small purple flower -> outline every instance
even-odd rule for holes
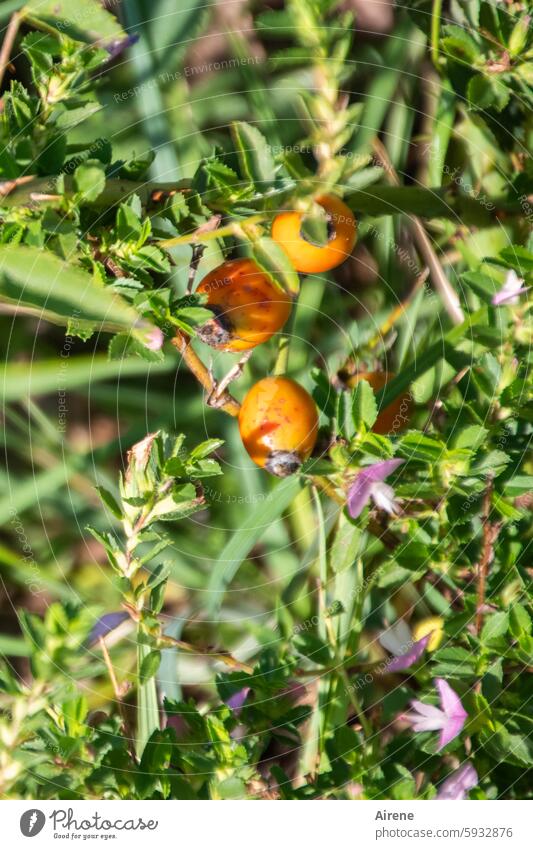
[[[413,731],[418,732],[440,730],[438,752],[459,735],[463,728],[468,715],[464,709],[459,697],[446,681],[441,678],[436,678],[435,684],[438,691],[441,709],[414,699],[411,704],[415,712],[404,716],[405,719],[412,723]]]
[[[523,279],[518,277],[514,270],[510,270],[507,275],[503,285],[499,291],[494,294],[491,301],[493,306],[514,305],[518,303],[520,295],[528,291],[532,287],[525,287]]]
[[[437,795],[437,800],[464,800],[468,792],[478,784],[478,775],[473,765],[468,762],[464,762],[456,771],[451,774],[440,784]]]
[[[120,55],[128,48],[137,42],[140,38],[139,34],[133,34],[120,39],[116,39],[108,43],[105,48],[111,59],[117,58]]]
[[[101,638],[105,638],[111,631],[113,631],[129,618],[129,614],[125,611],[106,613],[97,620],[90,633],[87,642],[88,646],[94,646]]]
[[[420,659],[431,638],[431,632],[417,641],[413,641],[412,636],[408,627],[403,619],[400,619],[379,635],[379,640],[380,644],[395,656],[387,665],[385,672],[397,672],[405,670],[409,668]]]
[[[240,713],[250,691],[250,687],[244,687],[237,691],[225,700],[228,707],[232,710],[238,715]]]
[[[371,499],[378,509],[384,510],[390,514],[396,513],[398,509],[394,496],[394,491],[392,487],[384,483],[385,479],[405,461],[401,459],[390,459],[392,460],[381,461],[364,468],[360,471],[348,492],[347,502],[349,515],[354,519],[358,517]]]

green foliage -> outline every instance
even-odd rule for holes
[[[532,621],[530,556],[533,464],[531,165],[531,3],[454,0],[442,21],[427,0],[397,10],[392,34],[368,44],[333,0],[295,0],[255,16],[253,41],[233,32],[227,69],[194,66],[186,45],[192,29],[204,34],[209,14],[199,3],[133,2],[123,6],[130,35],[98,1],[39,3],[22,7],[13,78],[5,86],[0,124],[0,287],[2,319],[5,472],[0,509],[6,532],[0,562],[12,603],[0,649],[0,789],[6,797],[153,799],[327,798],[432,799],[455,762],[470,761],[478,775],[475,799],[530,797]],[[233,256],[250,256],[295,303],[285,334],[255,349],[247,365],[202,344],[196,332],[213,314],[194,285],[210,269]],[[276,482],[252,465],[240,445],[236,420],[223,414],[262,376],[286,372],[312,392],[321,416],[316,450],[296,474]],[[274,216],[285,207],[303,212],[302,238],[325,244],[329,226],[315,200],[327,191],[341,196],[358,217],[357,253],[329,274],[300,276],[269,230]],[[464,728],[441,754],[434,733],[417,734],[402,720],[412,699],[436,705],[434,678],[445,678],[468,713]],[[399,620],[432,636],[416,662],[393,672],[380,636]],[[409,395],[387,433],[375,432],[377,416]],[[363,379],[350,389],[350,376],[384,370],[391,379],[378,391]],[[350,506],[359,486],[366,498],[359,511]]]

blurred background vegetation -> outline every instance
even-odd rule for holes
[[[95,488],[99,483],[116,492],[116,475],[129,446],[158,428],[187,433],[192,444],[208,437],[223,437],[224,477],[214,479],[210,509],[168,529],[175,542],[169,555],[172,572],[164,614],[167,627],[177,636],[185,623],[187,640],[222,645],[245,656],[272,640],[271,624],[276,597],[289,587],[295,620],[303,621],[314,613],[314,590],[303,578],[307,563],[314,558],[315,519],[306,490],[300,494],[287,519],[258,518],[263,530],[226,597],[222,626],[209,623],[208,585],[212,567],[234,529],[243,525],[251,505],[268,504],[271,481],[250,462],[241,445],[235,422],[205,405],[200,389],[171,349],[162,363],[107,361],[107,339],[66,339],[62,330],[35,318],[3,314],[0,345],[7,364],[3,373],[2,437],[5,463],[0,477],[1,575],[0,652],[11,655],[23,672],[28,647],[21,635],[17,612],[20,607],[42,614],[54,600],[83,604],[87,621],[118,607],[120,597],[100,546],[86,531],[87,524],[102,529],[114,523],[111,514],[103,515]],[[98,83],[102,108],[79,128],[79,141],[105,136],[113,145],[115,157],[130,160],[156,153],[149,176],[167,182],[192,176],[203,154],[231,149],[227,127],[234,119],[253,120],[273,146],[286,151],[302,137],[300,93],[313,84],[305,67],[276,63],[276,52],[285,46],[284,32],[253,24],[253,14],[267,10],[258,1],[205,3],[193,0],[139,0],[108,3],[135,41],[112,61]],[[371,140],[379,130],[392,161],[406,184],[438,185],[440,178],[427,158],[436,107],[437,78],[422,35],[407,15],[382,0],[346,0],[345,7],[356,12],[357,32],[343,84],[363,106],[352,152],[368,153]],[[335,372],[349,351],[367,342],[410,286],[417,272],[401,250],[407,239],[400,215],[364,219],[355,255],[328,281],[317,278],[303,289],[297,311],[290,365],[291,375],[310,388],[310,367],[318,363]],[[448,160],[467,168],[476,192],[493,196],[505,191],[513,173],[512,145],[502,125],[498,141],[487,137],[473,116],[460,106]],[[446,246],[440,260],[451,278],[508,245],[510,234],[502,220],[478,230],[435,218],[429,227],[436,244]],[[415,347],[440,329],[442,314],[421,288],[410,312],[397,323],[394,352],[382,352],[381,364],[396,372]],[[169,695],[200,693],[212,676],[204,661],[182,657],[177,671],[174,653],[161,670]],[[274,341],[257,350],[236,390],[240,398],[251,383],[269,372],[276,356]],[[189,247],[173,250],[175,285],[183,291],[190,255]],[[418,398],[427,402],[443,377],[433,370],[420,382]],[[227,370],[233,358],[203,349],[217,376]],[[215,245],[204,253],[198,276],[222,260]],[[99,689],[89,691],[92,708],[111,695],[105,675]],[[7,0],[0,4],[2,27],[21,4]],[[14,55],[12,73],[23,81],[28,71],[24,57]],[[457,113],[441,116],[440,129],[449,135]],[[71,626],[57,622],[48,635],[50,656],[54,658],[54,632]],[[128,642],[124,643],[124,669],[128,669]],[[368,168],[364,178],[369,184],[377,175]],[[352,188],[364,188],[356,173]],[[387,601],[380,614],[387,617]]]

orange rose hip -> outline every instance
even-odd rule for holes
[[[318,428],[318,415],[314,401],[304,388],[291,379],[282,376],[264,378],[254,385],[247,394],[242,404],[239,416],[239,429],[244,446],[254,462],[271,473],[280,477],[285,477],[297,471],[301,465],[311,454],[316,443]]]
[[[199,338],[214,348],[225,351],[246,351],[266,341],[283,327],[291,312],[292,304],[290,296],[279,288],[270,277],[257,266],[251,259],[244,258],[226,261],[210,272],[202,280],[197,288],[196,293],[207,295],[206,307],[212,310],[213,318],[208,320],[198,331]]]
[[[338,198],[333,195],[327,195],[317,198],[317,203],[325,210],[328,220],[328,226],[331,235],[327,245],[316,245],[304,238],[301,231],[302,223],[302,212],[285,210],[276,216],[272,225],[272,237],[286,252],[296,270],[303,273],[318,273],[330,270],[341,264],[351,253],[356,241],[356,222],[352,211]]]

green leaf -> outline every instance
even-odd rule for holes
[[[161,652],[158,650],[152,650],[143,659],[140,668],[140,683],[144,684],[156,674],[161,660]]]
[[[146,584],[147,588],[154,589],[160,585],[161,583],[166,581],[169,576],[170,572],[170,566],[167,564],[161,564],[154,569],[151,574]]]
[[[110,509],[112,513],[117,519],[122,520],[123,518],[123,514],[121,509],[113,495],[106,489],[101,486],[96,486],[96,488],[99,493],[102,500],[106,506]]]
[[[494,76],[489,77],[482,74],[477,74],[471,78],[468,84],[467,91],[467,97],[471,108],[478,110],[493,108],[500,112],[509,102],[511,91],[501,80]]]
[[[477,59],[479,55],[479,44],[464,30],[457,26],[447,26],[445,29],[445,37],[441,39],[442,52],[451,57],[468,65],[472,65]]]
[[[151,350],[136,336],[134,332],[126,332],[115,335],[110,343],[108,351],[110,360],[123,360],[127,358],[137,356],[146,361],[151,363],[164,361],[164,354],[162,350]]]
[[[477,425],[473,425],[462,429],[454,440],[453,447],[457,449],[468,449],[475,451],[482,446],[487,438],[489,431],[484,427]]]
[[[513,57],[519,55],[527,44],[528,36],[531,30],[531,18],[527,15],[523,15],[516,23],[511,33],[508,44],[510,53]]]
[[[294,296],[298,294],[300,286],[299,277],[286,253],[277,242],[268,237],[261,237],[250,244],[249,250],[252,257],[255,261],[273,280],[280,289]]]
[[[330,553],[330,561],[332,570],[335,574],[342,572],[346,569],[353,567],[360,550],[362,532],[359,527],[353,524],[347,520],[342,512],[339,517],[339,524]]]
[[[486,620],[481,633],[481,639],[483,643],[488,644],[501,637],[508,632],[509,624],[509,615],[505,612],[497,612],[490,615]]]
[[[296,650],[301,654],[306,657],[314,663],[321,665],[326,665],[331,662],[331,652],[327,642],[321,639],[316,633],[307,632],[305,633],[298,633],[295,637],[293,641]]]
[[[212,438],[205,441],[196,446],[190,453],[190,460],[194,462],[201,460],[207,457],[212,453],[220,448],[224,444],[224,440]]]
[[[510,631],[517,639],[523,634],[527,635],[531,633],[532,625],[532,620],[525,607],[517,602],[514,602],[511,607],[509,613],[509,619]]]
[[[506,727],[497,722],[495,729],[483,729],[479,736],[480,741],[486,750],[499,762],[509,763],[520,767],[533,765],[533,747],[530,740],[526,737],[520,734],[510,732]]]
[[[118,207],[116,218],[116,230],[118,238],[122,241],[129,242],[139,242],[143,233],[143,229],[140,218],[129,204],[123,203]]]
[[[97,160],[88,160],[76,169],[73,177],[75,190],[80,194],[82,202],[90,203],[94,201],[101,195],[105,188],[105,170],[103,164]]]
[[[530,61],[521,63],[517,68],[516,72],[519,77],[523,79],[528,86],[533,86],[533,61]]]
[[[506,467],[509,463],[511,458],[504,452],[496,449],[492,451],[480,458],[476,458],[475,462],[471,467],[471,471],[477,475],[489,475],[496,478]]]
[[[27,362],[13,362],[0,367],[0,377],[4,402],[26,399],[30,396],[38,396],[57,391],[59,385],[62,390],[71,390],[76,388],[94,386],[97,382],[118,378],[122,381],[129,376],[163,373],[176,369],[176,360],[168,356],[163,363],[151,364],[137,358],[109,361],[106,355],[96,355],[72,356],[68,361],[68,368],[65,368],[65,361],[58,358],[32,362],[30,368]],[[60,383],[57,382],[60,374]]]
[[[274,181],[276,166],[267,141],[260,131],[255,127],[245,122],[237,121],[231,124],[232,135],[236,148],[242,175],[259,188],[263,189]]]
[[[221,800],[237,800],[247,798],[247,790],[245,782],[236,776],[232,776],[223,780],[216,785],[217,795]]]
[[[36,23],[41,23],[81,42],[108,44],[126,37],[124,31],[114,16],[105,10],[98,0],[78,0],[74,3],[69,0],[29,0],[21,11],[22,16]]]
[[[366,380],[360,379],[352,391],[352,412],[354,424],[357,432],[360,432],[365,429],[370,429],[376,420],[378,412],[374,392],[369,384]]]
[[[533,271],[533,253],[525,247],[518,245],[513,245],[506,248],[500,252],[499,256],[512,267],[522,274]]]
[[[49,313],[57,320],[71,321],[76,319],[113,326],[117,329],[131,326],[137,319],[137,313],[122,299],[107,289],[95,283],[92,276],[79,267],[66,263],[51,253],[23,245],[11,246],[0,246],[0,296],[14,303],[30,307],[43,312],[45,318]]]
[[[434,653],[432,658],[436,665],[433,670],[433,674],[453,678],[470,678],[475,675],[475,668],[476,658],[472,653],[461,647],[450,647],[441,649]]]
[[[482,299],[486,304],[491,304],[493,296],[501,286],[498,282],[488,275],[478,272],[468,272],[461,275],[461,282],[475,291]]]
[[[505,482],[504,487],[504,494],[508,497],[516,497],[526,493],[533,492],[533,475],[518,475]]]
[[[417,460],[423,462],[435,463],[443,459],[446,455],[446,447],[442,440],[435,438],[426,436],[416,431],[411,431],[402,438],[399,444],[400,452],[410,460]]]

